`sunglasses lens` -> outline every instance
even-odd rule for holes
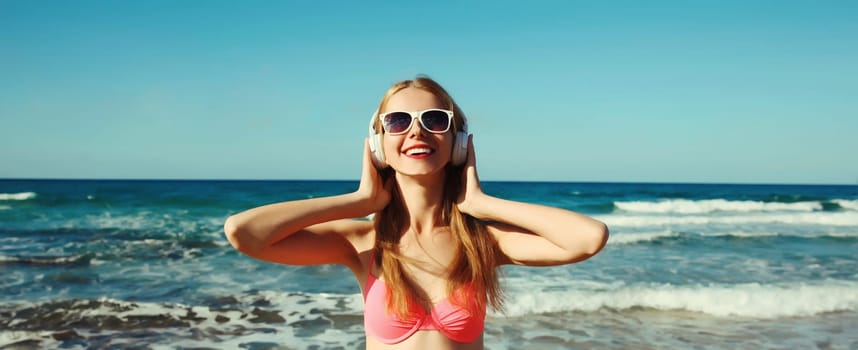
[[[435,132],[442,132],[447,130],[449,126],[450,118],[446,112],[435,110],[424,112],[421,116],[421,120],[425,128],[430,131]]]
[[[412,121],[412,117],[408,113],[402,112],[393,112],[385,115],[382,121],[386,132],[394,134],[399,133],[406,131],[409,127]]]

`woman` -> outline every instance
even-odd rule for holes
[[[358,191],[349,194],[273,204],[251,209],[228,218],[225,224],[226,236],[236,249],[256,259],[294,265],[343,264],[353,272],[364,295],[366,342],[368,349],[482,349],[484,323],[487,305],[500,309],[502,303],[496,270],[502,264],[549,266],[577,262],[595,255],[607,242],[607,225],[593,219],[567,210],[494,198],[484,193],[478,180],[472,137],[467,134],[465,116],[447,92],[436,82],[425,76],[393,84],[371,118],[370,138],[364,147],[363,170]],[[374,213],[373,222],[349,219],[366,217]]]

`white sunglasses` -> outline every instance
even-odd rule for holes
[[[386,134],[393,135],[398,135],[406,133],[411,127],[416,118],[419,122],[423,129],[432,133],[444,133],[448,131],[452,125],[453,111],[442,109],[429,109],[421,111],[393,111],[378,115]]]

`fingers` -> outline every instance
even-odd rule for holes
[[[368,168],[373,170],[377,170],[376,166],[376,162],[374,158],[373,151],[371,150],[370,143],[369,139],[366,139],[364,147],[364,162],[365,164]]]
[[[369,139],[365,139],[364,147],[363,162],[363,166],[362,173],[363,177],[378,184],[379,186],[383,186],[384,184],[380,182],[381,178],[381,171],[376,167],[376,163],[374,161],[372,152],[369,145]]]
[[[370,179],[374,170],[374,166],[372,162],[370,149],[369,146],[369,140],[365,138],[364,147],[362,165],[362,178]]]

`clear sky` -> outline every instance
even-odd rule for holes
[[[482,180],[858,184],[858,1],[434,1],[417,4],[351,1],[60,1],[0,0],[0,178],[319,179],[357,179],[368,119],[385,90],[396,81],[427,73],[447,88],[469,116]]]

